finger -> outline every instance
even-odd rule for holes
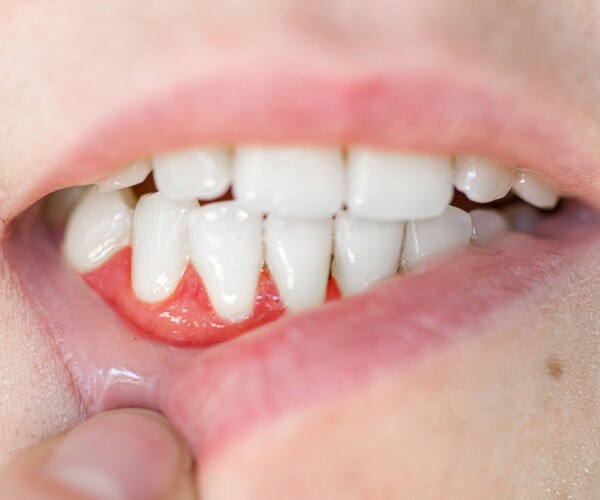
[[[0,475],[0,498],[25,498],[37,500],[63,499],[67,500],[100,499],[195,499],[192,460],[184,444],[161,416],[147,411],[134,409],[113,411],[93,417],[67,433],[46,441],[27,452],[7,467]]]

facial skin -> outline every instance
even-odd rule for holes
[[[580,153],[549,157],[548,162],[565,166],[552,171],[565,190],[585,196],[588,202],[600,208],[600,27],[599,1],[468,0],[288,1],[204,1],[185,0],[79,2],[72,0],[17,2],[0,0],[0,75],[0,217],[3,233],[13,218],[39,197],[71,184],[70,177],[57,175],[66,154],[106,117],[134,101],[183,82],[216,79],[242,69],[246,75],[294,71],[323,75],[324,80],[338,82],[360,81],[412,65],[442,65],[445,73],[484,83],[493,90],[516,89],[570,131]],[[595,239],[571,264],[516,307],[504,308],[481,328],[486,332],[429,354],[426,359],[396,375],[383,376],[354,394],[302,409],[257,430],[200,464],[199,488],[205,498],[259,498],[298,497],[390,497],[407,492],[420,498],[467,498],[481,496],[543,498],[592,498],[600,488],[600,353],[600,246]],[[84,417],[81,401],[55,345],[43,330],[44,317],[35,316],[20,289],[18,275],[0,254],[0,424],[0,464],[31,444],[74,425]],[[131,159],[111,153],[111,144],[98,144],[104,170],[116,169]],[[95,180],[99,171],[80,171],[77,180],[82,183]],[[488,139],[500,151],[503,141],[491,135]],[[235,114],[226,108],[230,123]]]

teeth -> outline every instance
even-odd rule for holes
[[[262,224],[262,216],[250,213],[240,207],[234,202],[222,202],[208,205],[192,211],[188,218],[188,237],[191,259],[196,269],[201,276],[214,308],[219,315],[232,321],[243,319],[251,313],[254,305],[258,280],[263,263]]]
[[[149,160],[141,160],[96,183],[97,186],[100,192],[110,192],[139,184],[143,182],[151,171],[151,166]]]
[[[68,221],[63,246],[63,252],[67,260],[75,270],[81,273],[85,273],[99,267],[118,251],[129,244],[131,235],[133,196],[129,190],[124,190],[111,193],[101,193],[95,188],[91,188],[78,204],[72,213]]]
[[[469,214],[455,207],[451,206],[446,209],[443,215],[434,219],[408,222],[402,256],[403,265],[408,269],[412,267],[418,261],[452,249],[468,246],[472,235],[472,223]]]
[[[341,212],[336,215],[335,226],[334,260],[332,267],[332,272],[340,289],[344,295],[359,293],[374,284],[397,273],[404,232],[404,223],[398,222],[390,222],[374,221],[357,218],[346,212]]]
[[[234,189],[235,197],[243,207],[255,212],[262,213],[266,212],[284,216],[308,218],[329,217],[341,208],[343,200],[344,177],[343,158],[340,149],[310,148],[269,148],[245,147],[237,150],[234,163]]]
[[[212,200],[220,197],[227,192],[231,184],[231,161],[229,151],[223,148],[209,147],[189,150],[157,157],[153,159],[154,171],[154,180],[158,190],[174,200],[181,201],[198,199],[205,200]]]
[[[477,157],[467,156],[462,156],[457,158],[456,163],[456,170],[455,185],[458,190],[462,192],[471,200],[478,203],[488,203],[495,200],[503,198],[510,190],[513,180],[513,170],[509,167],[493,161]]]
[[[174,291],[185,269],[187,262],[187,252],[185,238],[186,215],[189,210],[199,205],[196,201],[178,202],[169,199],[160,192],[143,196],[139,201],[135,211],[133,225],[132,284],[134,292],[142,300],[148,302],[157,302],[165,299]]]
[[[453,196],[453,172],[451,159],[432,156],[384,153],[363,149],[349,150],[348,206],[351,212],[360,216],[382,220],[413,220],[426,219],[439,216],[449,204]]]
[[[473,228],[472,243],[476,246],[483,246],[488,245],[501,238],[504,234],[510,230],[510,226],[508,220],[501,211],[492,209],[476,209],[470,212]]]
[[[277,285],[286,307],[291,311],[302,310],[317,306],[323,303],[325,299],[331,261],[332,241],[332,219],[305,220],[284,218],[277,216],[269,216],[265,224],[266,258],[269,269]]]
[[[514,193],[518,195],[523,200],[538,208],[547,209],[552,209],[557,205],[559,198],[558,192],[555,187],[540,175],[524,170],[517,170],[515,176],[512,188]]]
[[[520,232],[532,232],[536,227],[541,218],[540,212],[528,204],[521,202],[515,202],[506,207],[504,211],[510,223],[510,227],[515,231]]]

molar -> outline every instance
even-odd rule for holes
[[[555,208],[559,200],[559,194],[555,186],[542,176],[532,172],[518,169],[515,174],[515,178],[512,187],[513,192],[523,200],[532,205],[538,208],[545,209],[551,209]]]
[[[499,239],[510,230],[510,225],[508,219],[501,211],[493,209],[475,209],[470,212],[473,227],[471,243],[475,246],[484,246],[492,244]]]

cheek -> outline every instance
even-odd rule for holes
[[[510,327],[433,355],[407,372],[376,382],[360,394],[297,414],[261,430],[237,444],[214,455],[201,464],[199,491],[208,498],[390,498],[405,495],[418,498],[476,498],[484,492],[501,497],[532,497],[555,486],[556,478],[568,485],[563,495],[584,498],[600,470],[593,467],[600,450],[600,441],[594,430],[600,422],[600,373],[585,369],[598,361],[600,350],[593,334],[585,334],[569,319],[571,304],[545,302],[515,319],[507,318]]]
[[[78,398],[71,384],[56,348],[52,343],[48,335],[21,294],[10,272],[0,273],[0,466],[10,459],[14,454],[46,437],[63,431],[82,419],[83,415]]]

